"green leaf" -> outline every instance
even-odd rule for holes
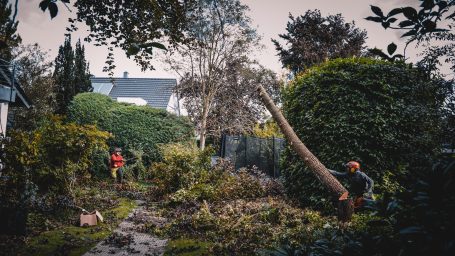
[[[409,20],[405,20],[399,23],[399,27],[404,27],[413,26],[415,23],[413,21]]]
[[[377,22],[381,22],[384,20],[380,17],[374,17],[370,16],[366,18],[365,19],[367,20]]]
[[[415,21],[419,20],[418,19],[418,15],[417,12],[414,8],[410,7],[405,7],[404,9],[403,7],[403,12],[404,16],[410,20]]]
[[[56,16],[58,12],[58,8],[56,3],[52,2],[48,4],[48,6],[51,18],[52,20],[55,16],[56,18]]]
[[[50,2],[50,0],[44,0],[40,2],[39,6],[43,12],[47,9]]]
[[[389,44],[387,48],[387,50],[389,54],[389,55],[393,55],[393,54],[396,50],[397,49],[397,45],[392,42],[392,43]]]
[[[425,0],[421,3],[420,7],[423,7],[424,10],[428,10],[434,7],[435,5],[434,1],[432,0]]]
[[[387,20],[387,22],[392,23],[393,23],[398,20],[395,18],[391,18]]]
[[[378,7],[376,6],[371,5],[371,9],[373,12],[374,13],[380,17],[384,17],[382,10]]]
[[[403,12],[403,9],[401,8],[394,8],[396,9],[392,9],[388,14],[387,17],[389,17],[394,16]]]
[[[134,42],[127,50],[127,52],[126,52],[128,56],[135,55],[139,53],[140,49],[139,45],[135,44]]]
[[[423,22],[423,26],[426,27],[424,28],[430,32],[432,32],[436,27],[436,23],[430,20],[426,20]]]
[[[381,24],[386,30],[390,25],[390,23],[388,22],[382,22]]]
[[[164,50],[168,50],[167,49],[163,44],[156,42],[152,42],[150,46]]]

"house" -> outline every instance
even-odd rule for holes
[[[177,84],[176,79],[150,78],[132,78],[128,77],[128,72],[124,72],[124,76],[120,78],[100,77],[91,77],[92,85],[94,89],[93,92],[104,94],[119,102],[124,102],[139,105],[147,105],[154,108],[164,109],[171,113],[178,115],[187,115],[186,111],[182,108],[182,103],[178,96],[174,91],[174,89]]]
[[[6,61],[0,59],[0,118],[0,135],[3,139],[6,135],[6,131],[8,119],[8,110],[9,106],[16,106],[28,108],[32,108],[32,103],[27,97],[22,89],[15,79],[14,74],[15,69],[13,65]]]

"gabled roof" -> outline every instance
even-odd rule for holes
[[[108,94],[112,98],[116,100],[118,98],[141,98],[145,100],[150,107],[165,109],[168,105],[171,96],[176,85],[176,79],[148,78],[104,78],[92,77],[91,80],[93,87],[97,84],[102,86],[100,93]],[[111,84],[113,80],[113,86],[108,93],[105,89],[110,87],[104,85]]]
[[[10,69],[12,65],[8,62],[1,59],[0,60],[0,85],[6,86],[11,88],[12,81],[11,80],[13,76],[13,75]],[[32,103],[30,99],[28,98],[23,90],[17,81],[15,81],[14,85],[14,89],[16,89],[16,97],[11,105],[16,106],[22,106],[28,108],[32,107]]]

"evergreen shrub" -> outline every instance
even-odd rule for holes
[[[152,108],[148,106],[137,106],[120,103],[114,101],[107,96],[96,93],[81,93],[74,98],[69,107],[68,115],[68,119],[79,124],[94,124],[104,131],[108,131],[113,134],[113,138],[109,142],[111,148],[118,146],[126,149],[143,150],[144,154],[144,161],[147,166],[152,162],[160,159],[157,145],[175,142],[180,142],[187,141],[194,137],[194,128],[188,118],[184,117],[179,117],[164,110]]]
[[[287,120],[305,144],[328,168],[341,170],[341,164],[351,160],[359,161],[364,171],[377,183],[381,184],[384,174],[388,172],[387,179],[397,181],[404,185],[421,174],[441,148],[441,111],[445,97],[445,91],[440,85],[441,79],[433,78],[415,68],[403,63],[394,63],[365,58],[335,59],[314,67],[297,76],[284,91],[283,96],[284,101],[283,110]],[[282,163],[285,185],[290,195],[298,199],[303,205],[329,209],[331,204],[325,200],[329,197],[326,190],[316,178],[306,168],[302,160],[288,147],[285,152]]]

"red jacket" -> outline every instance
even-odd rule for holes
[[[113,155],[112,153],[111,160],[111,168],[115,168],[122,167],[124,165],[123,158],[121,155],[118,155],[114,153]]]

